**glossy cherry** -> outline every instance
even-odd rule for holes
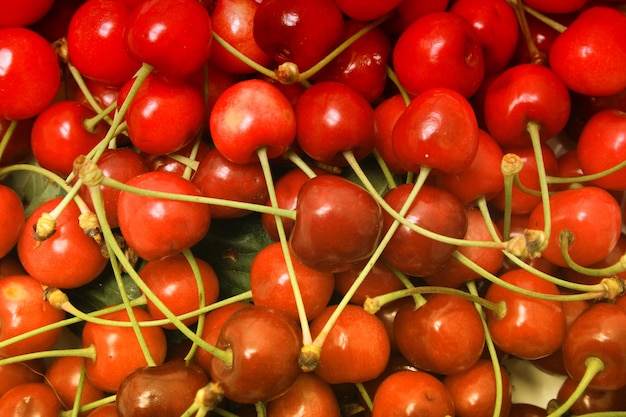
[[[340,405],[331,385],[323,381],[314,374],[308,373],[304,373],[299,375],[287,392],[278,398],[267,403],[267,410],[268,416],[277,417],[288,417],[299,414],[304,415],[311,415],[330,417],[341,417]]]
[[[158,259],[167,256],[173,255],[191,247],[204,237],[209,228],[211,222],[210,209],[206,204],[143,196],[126,191],[121,191],[118,202],[118,213],[120,229],[129,246],[142,258],[146,260]],[[128,180],[127,184],[141,189],[182,194],[192,196],[202,196],[196,185],[173,173],[151,171]]]
[[[72,409],[76,397],[81,375],[85,360],[81,357],[75,357],[68,356],[56,358],[47,368],[45,374],[45,382],[53,388],[65,410]],[[97,388],[86,378],[83,384],[79,405],[84,405],[101,399],[105,397],[105,393],[101,390]]]
[[[393,130],[397,121],[404,111],[407,105],[401,94],[396,94],[383,100],[374,107],[374,116],[376,120],[377,129],[377,133],[374,145],[374,148],[378,153],[387,166],[390,171],[401,174],[407,172],[400,163],[393,149]]]
[[[382,231],[383,211],[373,197],[362,187],[342,177],[334,175],[322,175],[308,180],[301,188],[297,202],[295,223],[289,240],[291,249],[296,258],[306,265],[322,271],[338,272],[350,268],[353,264],[369,257],[377,247]]]
[[[10,252],[16,244],[25,224],[24,211],[24,207],[18,194],[12,189],[5,185],[0,184],[0,212],[2,212],[0,219],[0,258],[2,258]]]
[[[10,390],[0,398],[0,414],[5,416],[24,417],[57,417],[62,409],[61,404],[54,391],[49,385],[42,383],[26,383],[18,386]]]
[[[9,390],[14,387],[24,383],[37,382],[44,382],[43,376],[46,370],[46,366],[42,358],[37,360],[20,362],[0,366],[0,397]]]
[[[350,300],[353,304],[362,305],[366,301],[367,297],[374,297],[405,288],[403,283],[399,280],[397,275],[394,272],[383,260],[379,259],[370,270],[359,286]],[[352,268],[345,271],[334,274],[335,280],[335,292],[340,295],[344,296],[352,286],[355,281],[360,274],[366,262],[364,261],[357,264]]]
[[[587,388],[582,395],[572,406],[570,410],[578,415],[582,415],[590,413],[613,411],[623,411],[626,407],[626,400],[624,395],[626,392],[625,388],[614,390],[593,389]],[[577,381],[568,377],[562,383],[557,394],[557,399],[562,403],[568,399],[578,385]]]
[[[392,146],[399,163],[408,171],[419,172],[421,166],[426,166],[447,173],[457,172],[467,167],[476,155],[478,147],[478,125],[473,109],[467,100],[461,95],[453,90],[445,88],[432,88],[424,91],[413,99],[396,122],[392,135]]]
[[[6,147],[0,156],[0,167],[2,167],[17,163],[27,162],[31,156],[30,141],[31,132],[35,118],[24,119],[19,121],[13,131]],[[5,135],[12,122],[6,119],[0,118],[0,135]]]
[[[0,7],[3,11],[2,17],[0,19],[0,27],[24,27],[33,24],[45,16],[51,8],[53,6],[54,0],[31,0],[20,5],[7,1],[3,1],[0,3]]]
[[[403,31],[394,47],[392,55],[393,67],[400,82],[407,91],[413,94],[417,94],[432,88],[448,88],[467,98],[473,95],[478,89],[484,77],[484,59],[480,41],[476,33],[468,21],[458,15],[448,12],[434,12],[423,15]]]

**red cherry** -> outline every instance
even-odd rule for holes
[[[612,411],[623,411],[626,407],[626,388],[614,390],[604,390],[587,388],[581,396],[572,406],[570,410],[577,415],[581,415],[593,413]],[[568,377],[562,383],[557,394],[557,400],[562,403],[568,399],[579,384],[578,381]]]
[[[141,66],[141,62],[131,57],[126,50],[124,42],[124,30],[132,10],[121,0],[91,0],[84,3],[72,16],[67,33],[67,44],[70,61],[80,72],[84,76],[110,85],[121,86],[130,79]]]
[[[476,33],[472,27],[464,18],[449,12],[433,12],[425,15],[414,21],[407,29],[403,31],[395,45],[392,55],[393,66],[400,82],[407,91],[413,94],[418,94],[431,88],[448,88],[467,98],[473,95],[478,89],[484,77],[484,60],[480,42]]]
[[[5,257],[13,248],[16,244],[25,224],[24,213],[24,209],[19,195],[12,189],[0,183],[0,212],[3,214],[0,217],[0,259]]]
[[[44,382],[43,376],[45,372],[46,366],[42,358],[37,360],[27,361],[4,365],[0,366],[0,397],[12,388],[24,383],[39,382]]]
[[[424,2],[420,0],[402,0],[395,9],[395,16],[394,16],[383,24],[386,31],[395,36],[399,36],[409,25],[419,18],[433,12],[442,12],[447,10],[449,5],[449,0],[433,0],[428,2]]]
[[[149,154],[143,154],[143,160],[148,165],[148,169],[152,171],[170,172],[183,177],[187,166],[186,164],[173,158],[172,155],[162,154],[163,155]],[[181,156],[191,158],[191,153],[195,148],[195,160],[200,161],[208,154],[211,148],[209,144],[204,140],[200,140],[196,148],[196,141],[194,139],[174,154]]]
[[[135,251],[138,256],[146,260],[151,260],[173,255],[191,247],[200,241],[205,235],[211,223],[210,210],[206,204],[143,196],[122,190],[118,200],[118,214],[120,230],[129,246]],[[142,189],[195,196],[202,196],[197,187],[190,182],[175,174],[164,172],[149,172],[140,175],[128,181],[127,185],[137,187]]]
[[[18,4],[7,0],[3,0],[0,4],[0,8],[3,12],[0,18],[0,27],[24,27],[33,24],[45,16],[51,8],[53,6],[54,0],[30,0],[26,2]]]
[[[373,197],[362,187],[342,177],[331,175],[321,175],[307,181],[301,188],[297,202],[295,223],[290,236],[290,246],[296,258],[306,265],[322,271],[338,272],[350,268],[353,263],[361,261],[371,256],[378,244],[382,229],[382,210]]]
[[[141,3],[134,9],[127,22],[124,35],[125,44],[130,55],[139,61],[147,63],[153,66],[159,74],[165,77],[184,78],[196,72],[208,61],[212,39],[212,27],[209,13],[199,2],[191,0],[149,0]]]
[[[357,0],[335,0],[342,12],[352,19],[360,21],[369,21],[374,20],[390,12],[401,3],[401,0],[375,0],[364,3]]]
[[[562,254],[561,232],[568,232],[572,235],[567,249],[570,256],[575,263],[586,266],[604,259],[613,249],[616,245],[620,236],[622,221],[622,211],[613,196],[603,189],[592,186],[561,191],[550,197],[551,221],[552,226],[547,248],[542,252],[542,256],[557,265],[562,266],[568,265]],[[530,215],[528,227],[532,229],[543,230],[545,221],[543,215],[541,206],[537,206]]]
[[[564,32],[556,38],[550,50],[550,66],[570,89],[582,94],[597,96],[609,95],[617,93],[626,87],[626,73],[622,70],[626,64],[626,46],[619,40],[626,38],[626,17],[619,11],[609,7],[598,7],[590,8],[580,13]]]
[[[330,384],[365,382],[377,377],[383,372],[388,362],[390,351],[390,342],[383,324],[377,316],[369,314],[360,306],[348,304],[342,311],[325,340],[321,351],[320,362],[314,371],[318,377]],[[312,321],[310,326],[312,337],[315,339],[337,307],[336,305],[330,305],[317,318]],[[361,360],[357,362],[352,359],[360,357]]]
[[[13,131],[6,147],[0,156],[0,167],[11,165],[17,163],[26,163],[31,156],[30,141],[31,132],[35,118],[30,118],[28,119],[20,120]],[[0,135],[4,136],[12,122],[6,119],[0,119]]]
[[[527,0],[526,3],[528,6],[540,12],[551,14],[552,13],[557,14],[561,14],[575,12],[579,10],[584,6],[585,6],[588,0],[552,0],[548,1],[542,0]]]
[[[0,398],[0,415],[7,416],[16,416],[51,417],[57,417],[62,409],[61,404],[54,390],[49,385],[42,383],[26,383],[18,386],[10,390]]]
[[[408,171],[419,172],[421,166],[426,166],[447,173],[457,172],[467,167],[476,155],[478,147],[478,126],[474,112],[468,101],[455,91],[443,88],[434,88],[423,92],[411,101],[403,113],[398,119],[392,132],[392,146],[400,164]]]
[[[346,165],[345,158],[340,154],[345,151],[352,151],[357,159],[361,159],[368,155],[373,148],[376,134],[376,128],[373,109],[365,98],[347,85],[334,81],[324,81],[313,85],[304,92],[299,99],[295,109],[297,134],[297,143],[302,150],[314,159],[327,165]]]
[[[288,417],[300,414],[305,415],[331,417],[341,417],[339,402],[331,386],[313,374],[303,374],[298,376],[294,383],[284,395],[267,403],[267,410],[268,416],[279,417]]]
[[[374,116],[376,120],[377,129],[377,133],[374,147],[387,166],[392,172],[400,174],[406,173],[406,171],[401,165],[393,150],[393,143],[392,138],[393,130],[397,121],[406,108],[406,104],[402,95],[396,94],[380,102],[374,109]]]
[[[390,375],[382,382],[377,391],[373,401],[372,417],[386,417],[390,415],[409,417],[417,415],[426,417],[451,416],[455,415],[454,403],[450,394],[442,382],[429,373],[410,371],[400,371]]]
[[[566,325],[562,307],[560,301],[545,300],[518,293],[497,284],[491,284],[484,297],[488,300],[497,303],[503,302],[507,305],[504,317],[499,317],[491,310],[487,311],[487,322],[495,345],[503,351],[524,359],[537,359],[552,354],[561,346],[565,333]],[[525,289],[545,294],[559,295],[556,285],[545,280],[523,269],[515,269],[501,275],[500,278],[509,284]]]
[[[484,344],[484,334],[481,318],[473,303],[457,296],[444,294],[437,294],[428,297],[425,304],[417,309],[413,298],[407,298],[405,302],[399,309],[394,321],[394,336],[400,352],[416,368],[444,375],[450,375],[465,371],[473,367],[481,356]]]
[[[596,303],[585,311],[572,323],[565,336],[563,343],[563,360],[568,373],[575,381],[580,381],[585,371],[587,359],[591,357],[599,358],[604,365],[604,369],[594,376],[589,385],[593,389],[613,390],[623,388],[626,384],[626,309],[612,303]]]
[[[48,367],[45,373],[45,380],[55,391],[64,409],[71,409],[73,406],[80,380],[81,373],[84,365],[85,359],[81,357],[75,357],[68,356],[56,358]],[[84,405],[99,400],[105,397],[105,393],[101,390],[97,388],[86,378],[81,389],[80,405]]]
[[[267,82],[255,79],[250,79],[238,83],[229,88],[217,99],[210,117],[210,131],[215,146],[224,157],[236,163],[248,163],[258,161],[257,151],[261,148],[267,148],[268,158],[274,158],[281,155],[293,142],[296,132],[295,114],[291,104],[278,88]]]
[[[86,417],[120,417],[118,413],[117,414],[116,404],[112,403],[110,404],[106,404],[99,407],[90,412]]]
[[[107,259],[103,257],[99,246],[93,238],[87,235],[79,224],[80,210],[74,202],[70,202],[56,219],[55,232],[47,239],[38,243],[33,236],[33,230],[42,214],[52,212],[63,198],[59,197],[48,201],[36,208],[28,218],[19,240],[17,248],[20,261],[28,273],[44,285],[63,289],[76,288],[93,280],[102,272],[108,263]]]
[[[0,28],[0,118],[11,120],[18,120],[27,119],[35,116],[45,109],[55,97],[59,88],[61,78],[60,69],[56,54],[51,45],[40,35],[30,29],[19,27]]]
[[[368,297],[374,297],[406,288],[394,272],[383,260],[379,259],[370,270],[350,300],[354,304],[362,305]],[[360,274],[364,267],[366,262],[364,261],[355,265],[351,269],[334,274],[335,280],[335,292],[343,296],[347,293]]]

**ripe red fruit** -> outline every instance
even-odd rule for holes
[[[26,383],[18,386],[10,390],[0,398],[0,415],[7,416],[17,416],[57,417],[62,409],[61,404],[54,390],[49,385],[42,383]]]
[[[24,213],[24,209],[19,196],[14,190],[0,183],[0,212],[3,214],[0,217],[0,259],[9,253],[16,244],[25,224]]]
[[[53,5],[54,0],[31,0],[19,3],[15,3],[9,0],[0,1],[0,8],[3,12],[0,18],[0,27],[23,27],[31,25],[43,18]]]

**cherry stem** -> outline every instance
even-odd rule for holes
[[[257,417],[267,417],[267,411],[266,406],[264,402],[259,402],[255,403],[255,408]]]
[[[86,374],[84,361],[83,361],[79,378],[74,399],[71,410],[71,417],[78,417],[80,409],[80,405],[83,389],[85,384]]]
[[[185,169],[189,168],[191,172],[192,171],[196,171],[199,165],[199,161],[196,160],[189,157],[173,153],[175,154],[168,154],[167,156],[172,159],[185,165]],[[186,178],[189,179],[189,177]]]
[[[368,392],[363,384],[364,383],[358,382],[360,383],[355,383],[356,388],[364,402],[370,412],[373,410],[373,404],[372,399]]]
[[[406,274],[403,273],[399,270],[391,265],[387,263],[386,264],[407,289],[413,288],[415,287]],[[417,309],[418,308],[425,304],[426,300],[423,295],[417,293],[413,295],[414,301]]]
[[[94,344],[87,347],[72,349],[63,349],[44,351],[35,352],[18,355],[6,358],[0,359],[0,366],[32,360],[49,358],[66,357],[66,356],[73,357],[81,357],[93,360],[96,360],[96,352]]]
[[[391,67],[387,66],[386,71],[387,76],[399,90],[399,93],[402,97],[406,105],[407,105],[411,102],[411,98],[406,90],[400,82],[396,74]]]
[[[503,237],[506,242],[510,236],[510,231],[512,211],[512,194],[514,181],[514,177],[520,172],[523,166],[523,161],[517,154],[511,153],[506,153],[501,160],[501,171],[503,175],[504,210],[503,211]]]
[[[385,178],[390,189],[396,188],[397,184],[393,174],[390,170],[387,164],[384,160],[376,148],[372,150],[372,155],[376,161],[380,168]]]
[[[595,376],[602,372],[605,368],[605,364],[600,358],[593,356],[586,358],[585,363],[586,369],[576,388],[565,402],[558,408],[548,415],[548,417],[559,417],[565,414],[572,406],[583,394]]]
[[[282,219],[279,215],[274,215],[276,227],[283,255],[296,305],[303,336],[303,346],[309,345],[312,341],[312,338],[304,304],[293,264],[293,261],[289,247],[287,238]],[[271,207],[277,209],[278,203],[268,156],[266,147],[262,147],[257,150],[258,157],[264,174]]]
[[[602,178],[606,176],[614,173],[626,167],[626,160],[625,160],[607,169],[593,174],[583,175],[575,177],[559,177],[547,176],[546,178],[548,183],[553,184],[564,184],[577,183],[590,182]]]
[[[496,348],[490,333],[482,306],[478,303],[474,303],[475,307],[479,314],[483,328],[484,334],[485,344],[489,353],[490,359],[492,363],[494,372],[496,397],[495,399],[493,416],[496,417],[500,416],[503,402],[503,388],[501,367]],[[474,280],[465,283],[466,286],[470,294],[474,296],[479,297],[478,291]]]
[[[196,159],[202,139],[202,134],[203,133],[199,132],[195,140],[194,145],[191,150],[188,160],[196,162],[195,168],[190,164],[186,164],[182,177],[188,180],[191,178],[192,172],[196,170],[199,163]]]
[[[267,77],[272,79],[276,79],[276,75],[275,72],[259,64],[253,60],[249,58],[231,45],[224,39],[213,30],[212,36],[214,40],[231,54],[242,62],[247,65],[253,69],[257,72]]]
[[[309,178],[313,178],[317,176],[317,175],[309,165],[303,160],[301,156],[291,149],[289,149],[282,155],[290,161],[305,173]]]
[[[521,4],[524,11],[536,18],[543,23],[560,33],[564,32],[568,27],[550,18],[534,9],[529,6],[525,5],[521,0],[510,0],[508,1],[515,4],[517,3]]]
[[[115,402],[116,398],[116,394],[113,394],[95,401],[83,405],[78,408],[79,413],[85,413],[89,411],[93,410],[101,406]],[[73,412],[74,414],[74,409],[70,410],[62,411],[59,413],[59,417],[74,417]]]
[[[537,122],[529,121],[527,125],[527,131],[530,136],[536,161],[542,204],[544,220],[544,231],[546,242],[549,238],[551,233],[551,220],[550,197],[546,175],[545,165],[541,146],[540,131],[540,126]]]
[[[107,113],[103,113],[103,110],[99,103],[96,101],[93,95],[85,83],[84,79],[82,75],[72,63],[68,61],[66,64],[74,80],[90,106],[99,114],[104,114],[103,118],[107,123],[112,124],[112,119],[108,116],[108,112],[114,109],[108,109]]]
[[[439,286],[421,286],[400,290],[377,296],[372,298],[368,297],[364,304],[364,309],[371,314],[377,313],[380,308],[386,304],[411,295],[416,293],[421,294],[443,294],[457,296],[480,305],[494,312],[499,317],[504,317],[506,313],[506,304],[504,301],[496,303],[490,301],[462,290],[454,288]]]
[[[198,306],[200,309],[206,306],[206,302],[205,291],[200,270],[197,262],[190,249],[186,249],[182,252],[191,268],[197,285],[198,295],[199,293]],[[196,335],[198,339],[200,339],[204,328],[205,318],[205,314],[199,314],[196,326]],[[187,363],[190,363],[197,350],[198,345],[194,339],[191,348],[183,360]]]
[[[9,125],[0,140],[0,161],[2,157],[6,148],[7,148],[9,142],[18,124],[18,121],[14,120],[9,123]]]

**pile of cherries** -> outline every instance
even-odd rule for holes
[[[626,180],[626,2],[618,0],[202,0],[0,0],[0,383],[0,416],[58,417],[325,416],[626,416],[626,237],[623,233]],[[525,361],[543,372],[563,377],[557,396],[546,404],[514,403],[513,371],[506,366],[509,358]],[[244,223],[263,236],[248,265],[236,245],[223,251],[205,243],[218,224],[226,231]],[[118,302],[91,310],[80,307],[81,296],[106,276]],[[227,278],[209,261],[218,257],[238,266],[246,288],[235,294],[224,291]],[[45,199],[14,179],[25,172],[49,184]]]

